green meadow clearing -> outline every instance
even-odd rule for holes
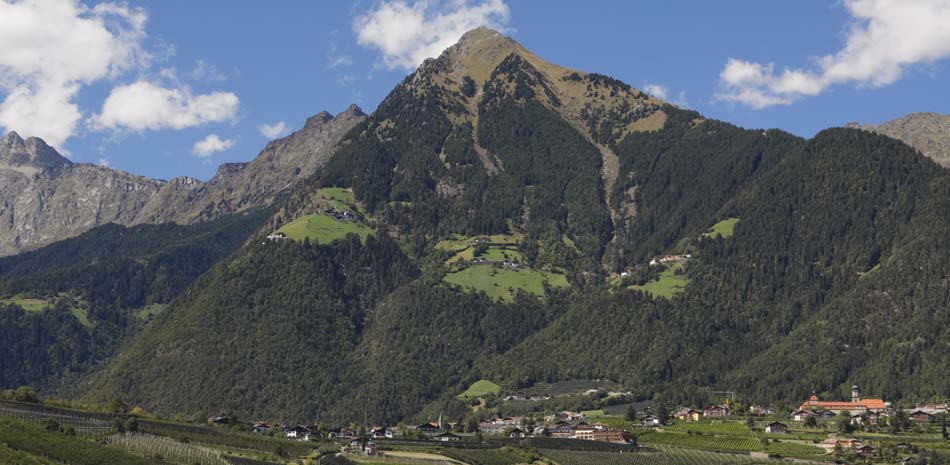
[[[520,263],[525,263],[526,259],[522,253],[516,250],[506,247],[490,246],[485,252],[477,256],[475,254],[475,247],[470,247],[460,251],[446,261],[446,264],[450,265],[456,263],[466,261],[471,261],[476,258],[487,260],[500,262],[507,261],[512,261]]]
[[[528,268],[516,270],[485,265],[479,265],[470,267],[446,275],[443,281],[460,287],[464,290],[472,292],[484,292],[491,298],[508,302],[513,302],[516,290],[521,290],[530,294],[541,297],[544,295],[544,285],[555,287],[568,287],[569,285],[565,275],[556,273],[540,271]]]
[[[735,226],[740,222],[740,218],[728,218],[717,223],[707,232],[702,236],[713,238],[719,236],[725,239],[733,236]]]
[[[283,233],[289,238],[295,241],[302,242],[305,238],[309,238],[311,242],[318,242],[324,244],[330,243],[344,238],[350,233],[358,235],[364,244],[368,235],[375,233],[372,229],[360,222],[355,220],[340,221],[328,215],[322,214],[313,214],[300,217],[277,230]]]
[[[499,234],[483,236],[466,236],[458,234],[452,234],[449,238],[439,241],[435,246],[436,250],[452,252],[458,252],[475,246],[483,242],[495,246],[514,246],[520,243],[524,236],[518,232],[513,234]]]
[[[17,305],[27,312],[41,312],[56,305],[53,298],[39,298],[29,297],[22,295],[17,295],[4,299],[0,299],[0,307],[12,304]],[[70,312],[78,319],[83,326],[90,327],[91,323],[88,319],[84,301],[75,299],[69,308]],[[61,298],[68,298],[66,294],[61,294]]]
[[[348,210],[354,210],[365,216],[367,213],[363,208],[358,205],[351,190],[346,188],[330,187],[318,189],[318,193],[328,200],[329,200],[334,209],[343,211]]]
[[[485,397],[490,394],[497,394],[501,392],[501,387],[492,381],[482,379],[474,383],[465,391],[457,396],[458,399],[464,399],[462,400]]]
[[[629,289],[642,291],[652,294],[654,298],[659,297],[669,298],[684,291],[690,280],[685,274],[676,274],[676,271],[683,268],[683,264],[678,264],[668,268],[661,273],[658,280],[651,281],[641,285],[633,285],[628,287]]]

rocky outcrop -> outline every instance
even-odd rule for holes
[[[347,132],[366,116],[357,105],[351,105],[347,110],[334,117],[325,111],[307,119],[303,128],[286,137],[269,142],[255,159],[247,163],[231,163],[221,165],[213,178],[187,195],[179,196],[165,209],[144,212],[138,222],[158,222],[171,221],[186,223],[204,220],[258,206],[269,204],[277,194],[285,190],[301,179],[309,176],[325,163],[332,153],[335,146]]]
[[[886,122],[880,125],[861,125],[857,123],[848,123],[846,127],[857,128],[876,132],[902,141],[913,147],[942,166],[950,168],[950,115],[943,115],[936,113],[912,113],[903,117]]]
[[[0,255],[9,255],[36,248],[72,236],[106,223],[129,224],[175,222],[185,224],[212,219],[222,215],[269,204],[278,194],[309,175],[325,163],[344,134],[365,117],[358,107],[352,106],[334,118],[325,111],[308,119],[303,128],[288,136],[269,143],[252,162],[222,165],[209,182],[183,177],[167,181],[151,179],[96,165],[71,163],[39,138],[23,139],[13,131],[0,141]]]

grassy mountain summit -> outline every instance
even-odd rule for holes
[[[844,128],[827,130],[808,140],[777,130],[747,130],[656,100],[615,79],[551,65],[495,31],[478,28],[399,83],[375,111],[346,132],[325,163],[276,205],[274,218],[236,253],[221,260],[197,280],[86,385],[89,398],[123,397],[150,410],[199,414],[229,412],[245,417],[343,421],[363,418],[392,422],[438,412],[454,416],[470,411],[463,392],[480,380],[490,380],[506,390],[575,379],[610,379],[647,398],[702,404],[713,390],[735,390],[757,402],[795,402],[814,391],[836,393],[855,383],[893,399],[921,399],[950,394],[950,382],[943,376],[948,290],[943,257],[948,253],[949,173],[901,142],[874,133]]]

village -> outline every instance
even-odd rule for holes
[[[896,430],[919,431],[941,427],[945,438],[948,403],[927,403],[899,409],[880,398],[862,398],[859,386],[854,386],[850,400],[821,401],[815,394],[790,411],[778,411],[757,404],[745,405],[740,410],[729,398],[723,404],[677,408],[668,413],[649,407],[637,412],[631,410],[624,418],[604,417],[593,418],[582,412],[563,411],[542,415],[473,417],[466,422],[445,422],[441,419],[414,425],[328,427],[319,423],[308,426],[257,422],[241,425],[254,433],[279,436],[298,441],[334,441],[341,444],[341,452],[348,455],[377,456],[393,445],[427,443],[458,447],[490,441],[509,443],[527,440],[555,444],[558,440],[568,444],[587,441],[637,449],[659,443],[674,446],[679,439],[689,448],[701,443],[717,451],[716,441],[745,436],[745,441],[734,447],[722,447],[723,452],[735,452],[746,447],[751,455],[779,458],[783,455],[769,451],[782,449],[786,454],[811,449],[804,457],[816,460],[855,457],[872,461],[885,457],[894,458],[896,462],[912,456],[917,447],[912,440],[894,444],[882,439],[870,439]],[[506,401],[543,401],[551,396],[513,392],[502,397]],[[232,425],[228,416],[208,418],[209,425]],[[880,450],[885,443],[887,451]]]

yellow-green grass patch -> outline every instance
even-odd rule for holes
[[[141,320],[145,320],[146,321],[159,315],[168,307],[168,304],[163,304],[155,303],[134,310],[135,316]]]
[[[327,187],[318,190],[318,192],[326,199],[330,201],[332,206],[338,210],[342,210],[353,209],[364,215],[368,214],[363,208],[358,205],[351,189],[335,187]]]
[[[732,218],[728,218],[715,224],[708,232],[704,233],[704,236],[713,238],[719,236],[725,238],[733,237],[735,225],[740,222],[740,218]]]
[[[545,284],[551,287],[565,287],[569,286],[565,275],[556,273],[535,270],[528,268],[514,269],[484,265],[476,265],[446,275],[443,281],[458,286],[469,292],[485,292],[491,299],[512,302],[517,291],[522,291],[543,298]]]
[[[475,382],[465,391],[457,396],[458,399],[464,399],[462,400],[477,398],[481,398],[491,394],[499,394],[502,388],[497,384],[489,380],[482,379]]]
[[[39,298],[29,297],[22,295],[17,295],[4,299],[0,299],[0,306],[4,306],[12,304],[20,307],[27,312],[41,312],[47,309],[53,308],[55,305],[54,298]],[[91,327],[91,323],[88,319],[87,313],[84,302],[76,300],[68,300],[74,304],[69,307],[70,313],[75,316],[84,327]],[[60,298],[69,298],[67,294],[61,294]]]
[[[466,236],[458,234],[454,234],[445,239],[438,242],[435,246],[437,250],[453,252],[461,251],[469,247],[472,247],[482,243],[499,246],[510,245],[518,245],[522,240],[524,236],[518,232],[513,234],[502,234],[475,236]]]
[[[629,289],[642,291],[652,294],[654,298],[659,297],[669,298],[684,291],[690,280],[685,274],[677,274],[676,271],[682,269],[682,265],[678,264],[668,268],[661,273],[658,280],[653,280],[641,285],[633,285],[628,287]]]
[[[282,227],[278,231],[284,233],[288,238],[302,243],[307,237],[312,242],[318,242],[322,244],[330,243],[344,238],[349,234],[357,234],[364,244],[368,235],[375,233],[372,229],[357,220],[348,220],[342,221],[325,214],[312,214],[299,217],[290,223]]]
[[[22,308],[23,310],[31,312],[40,312],[47,308],[51,307],[53,305],[48,299],[26,297],[22,295],[17,295],[6,299],[0,300],[0,304],[7,305],[13,304]]]

